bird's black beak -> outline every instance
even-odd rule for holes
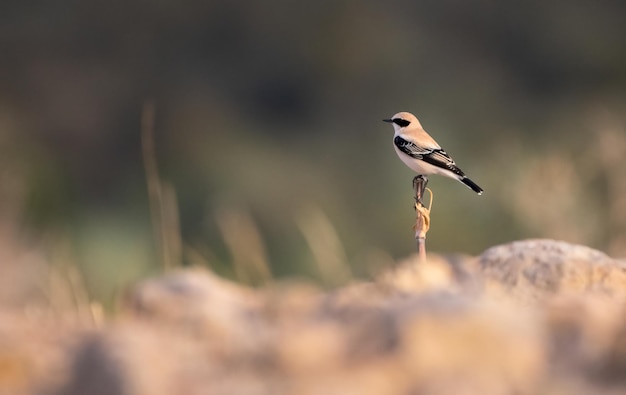
[[[383,119],[383,122],[391,123],[394,121],[391,119]]]

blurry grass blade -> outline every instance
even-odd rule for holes
[[[94,323],[91,308],[91,304],[82,274],[75,265],[67,265],[67,278],[69,286],[75,305],[76,310],[81,318],[84,317],[89,317]]]
[[[149,201],[155,241],[159,249],[160,259],[165,270],[181,264],[181,241],[177,203],[174,189],[161,181],[158,170],[154,137],[155,117],[155,103],[151,100],[147,100],[144,104],[142,112],[141,131],[142,148],[144,167],[146,174]]]
[[[265,248],[260,234],[253,220],[250,215],[241,210],[229,208],[223,208],[217,212],[217,221],[225,242],[230,250],[236,274],[241,281],[255,283],[259,281],[268,282],[271,278],[271,273],[267,261]]]
[[[623,161],[626,154],[626,127],[623,121],[610,111],[605,110],[597,112],[590,122],[595,132],[595,140],[596,148],[589,151],[594,153],[592,159],[598,167],[598,171],[604,179],[606,185],[607,235],[607,251],[616,256],[622,256],[626,255],[626,207],[626,179],[624,175],[624,168]]]
[[[184,253],[185,261],[190,263],[193,268],[194,266],[201,267],[211,270],[210,259],[206,258],[201,252],[194,248],[188,245],[185,245],[183,252]]]
[[[48,269],[47,281],[44,292],[47,296],[49,309],[56,314],[70,312],[82,323],[90,323],[98,327],[104,320],[104,313],[101,304],[92,300],[85,278],[76,261],[69,239],[56,235],[51,243],[53,247],[51,251],[51,263]]]
[[[338,235],[331,222],[321,209],[313,206],[302,211],[297,218],[297,223],[311,250],[324,281],[328,284],[336,285],[345,282],[351,278],[352,274],[348,264],[346,254]]]
[[[178,208],[178,202],[175,189],[169,182],[161,182],[161,189],[162,205],[160,210],[161,220],[161,235],[163,242],[163,251],[168,260],[168,267],[178,266],[182,261],[182,240],[180,228],[180,222]]]
[[[103,326],[105,316],[104,315],[104,310],[102,304],[101,304],[97,302],[91,302],[89,306],[92,320],[95,326],[99,328]]]

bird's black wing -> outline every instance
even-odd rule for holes
[[[441,148],[431,148],[421,147],[414,143],[399,136],[394,137],[394,143],[397,148],[404,153],[416,159],[421,160],[437,167],[448,170],[461,177],[465,176],[463,172],[457,167],[453,159]]]

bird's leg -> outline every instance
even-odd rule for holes
[[[415,198],[416,204],[422,205],[423,206],[422,198],[423,198],[427,183],[428,183],[428,179],[426,176],[422,175],[418,175],[414,177],[413,182],[413,187],[415,194]]]

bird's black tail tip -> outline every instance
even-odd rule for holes
[[[483,191],[483,189],[467,177],[463,177],[461,180],[461,182],[462,182],[479,195],[482,195]]]

